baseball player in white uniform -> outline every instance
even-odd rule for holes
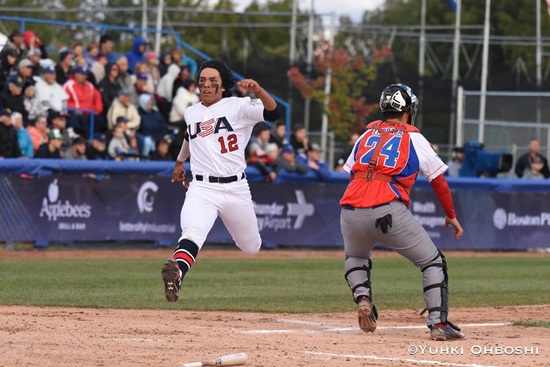
[[[184,110],[184,119],[187,125],[187,134],[174,168],[172,182],[181,181],[188,189],[180,217],[182,232],[178,245],[172,257],[164,263],[162,271],[167,301],[176,302],[181,290],[181,283],[185,275],[189,271],[217,217],[220,217],[239,248],[247,254],[257,253],[262,245],[249,187],[245,173],[245,150],[255,124],[262,121],[276,121],[281,114],[275,101],[256,81],[250,79],[239,81],[239,87],[256,94],[260,99],[231,97],[230,89],[235,85],[235,79],[230,69],[218,59],[202,62],[199,73],[198,84],[202,101]],[[185,172],[183,164],[190,155],[193,178],[189,186],[185,182]]]

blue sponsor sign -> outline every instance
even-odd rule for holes
[[[165,177],[134,175],[112,175],[99,182],[83,175],[63,174],[30,179],[15,175],[0,175],[0,241],[69,241],[144,240],[177,242],[180,235],[180,213],[185,197],[185,191],[181,184],[173,184]],[[415,217],[424,227],[436,245],[443,249],[496,249],[519,250],[533,248],[550,247],[550,208],[547,204],[550,195],[544,192],[500,192],[462,188],[452,191],[458,217],[466,232],[461,240],[454,239],[452,229],[444,229],[444,213],[433,192],[427,188],[413,189],[410,209]],[[346,184],[282,184],[250,183],[260,233],[264,243],[303,246],[343,246],[343,240],[340,229],[340,212],[339,201],[346,188]],[[232,239],[220,220],[215,223],[207,242],[232,243]]]

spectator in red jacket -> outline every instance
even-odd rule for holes
[[[104,119],[101,119],[101,114],[103,111],[103,105],[101,96],[99,92],[87,79],[88,69],[79,66],[74,69],[73,78],[68,81],[63,86],[69,97],[67,104],[68,108],[72,109],[93,110],[95,114],[95,126],[94,130],[100,130],[104,129]],[[87,138],[89,135],[90,112],[76,111],[71,113],[69,124],[79,134]]]

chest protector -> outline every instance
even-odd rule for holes
[[[376,147],[370,160],[368,163],[366,172],[359,172],[355,174],[354,179],[357,178],[365,179],[368,181],[376,180],[395,183],[396,184],[400,184],[394,178],[388,175],[380,174],[375,172],[378,159],[381,149],[387,142],[391,136],[391,133],[397,131],[419,133],[418,129],[412,125],[395,122],[386,122],[379,120],[372,122],[367,126],[367,129],[374,129],[380,132],[381,134],[380,140]]]

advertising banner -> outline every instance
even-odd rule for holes
[[[65,174],[29,179],[14,175],[0,175],[0,242],[27,241],[97,241],[122,240],[166,241],[176,243],[180,235],[180,213],[185,197],[185,190],[181,184],[172,184],[169,179],[162,177],[134,175],[111,175],[100,182],[83,175]],[[409,209],[426,230],[436,245],[443,249],[501,249],[516,250],[532,248],[550,247],[550,197],[547,193],[531,192],[495,192],[480,190],[454,190],[453,197],[458,217],[466,232],[460,241],[454,239],[452,229],[444,229],[444,212],[430,189],[414,189]],[[340,229],[340,208],[338,204],[347,185],[339,184],[282,184],[250,183],[251,190],[260,231],[264,244],[303,246],[343,246],[343,240]],[[232,239],[219,218],[206,241],[220,243],[232,243]]]

